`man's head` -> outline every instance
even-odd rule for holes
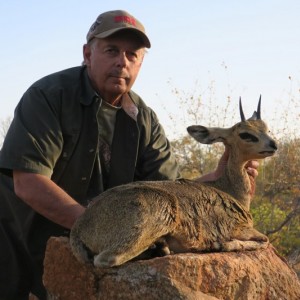
[[[150,48],[150,42],[145,33],[143,25],[136,19],[124,11],[112,11],[101,14],[96,21],[91,27],[87,35],[87,44],[85,44],[83,50],[84,58],[84,62],[87,67],[89,77],[95,89],[104,100],[112,104],[116,105],[121,98],[123,94],[127,93],[131,88],[139,72],[145,53],[145,48]]]

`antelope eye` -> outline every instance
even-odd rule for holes
[[[246,132],[242,133],[239,134],[240,138],[248,142],[258,142],[258,138],[255,136]]]

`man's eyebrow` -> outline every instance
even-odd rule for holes
[[[125,49],[122,50],[131,51],[138,52],[142,49],[143,49],[142,47],[138,46],[137,46],[131,45],[133,46],[130,46]],[[104,45],[104,48],[108,48],[107,47],[115,49],[121,49],[120,47],[115,44],[111,43],[107,43],[109,44]]]
[[[118,48],[119,48],[117,45],[110,43],[107,44],[103,46],[105,47]]]

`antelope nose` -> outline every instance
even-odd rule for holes
[[[276,142],[272,140],[270,142],[270,147],[274,149],[275,150],[279,149],[277,147],[277,146]]]

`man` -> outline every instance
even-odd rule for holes
[[[100,15],[87,33],[87,44],[83,46],[84,66],[69,69],[47,76],[36,82],[26,91],[15,110],[15,115],[0,154],[0,260],[1,264],[0,287],[0,299],[27,299],[30,291],[42,300],[47,297],[42,283],[43,261],[46,243],[50,236],[68,235],[71,227],[94,196],[114,186],[138,180],[173,180],[178,178],[177,165],[162,127],[153,111],[147,107],[140,97],[131,90],[142,64],[146,48],[150,48],[150,42],[141,23],[125,11],[110,11]]]

